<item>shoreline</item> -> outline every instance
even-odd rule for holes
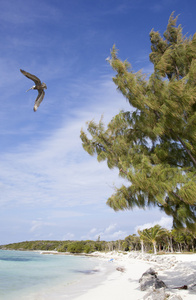
[[[143,254],[139,252],[119,252],[113,251],[108,253],[96,252],[89,254],[79,254],[82,256],[98,259],[98,263],[102,261],[105,269],[100,270],[99,272],[88,275],[90,277],[84,277],[81,281],[67,287],[62,288],[60,294],[56,294],[55,299],[84,300],[98,300],[102,299],[115,300],[132,300],[153,299],[151,298],[145,298],[149,290],[143,291],[140,290],[139,280],[144,272],[146,272],[149,268],[153,268],[158,275],[158,278],[164,282],[167,286],[165,290],[168,296],[172,297],[174,295],[179,296],[176,299],[194,300],[196,296],[196,254],[165,254],[161,255],[147,254]],[[188,286],[188,290],[180,290],[175,287]],[[50,297],[40,299],[54,300],[54,294]],[[46,252],[42,254],[59,254],[57,253]],[[70,255],[70,253],[60,253],[60,255]]]
[[[94,260],[96,262],[96,266],[92,269],[87,270],[83,272],[80,272],[84,274],[79,278],[68,283],[60,282],[56,285],[51,285],[49,289],[46,290],[45,288],[35,292],[31,293],[28,297],[22,298],[20,296],[20,300],[59,300],[63,299],[72,300],[76,299],[81,296],[86,294],[90,290],[101,286],[104,280],[108,280],[107,279],[109,275],[115,272],[115,264],[108,264],[107,260],[100,259],[92,256],[90,259]],[[58,255],[58,253],[53,253],[44,251],[44,255],[54,255],[52,254]],[[60,255],[71,255],[67,253],[66,254],[60,253]],[[86,255],[75,255],[77,256],[86,257]],[[74,254],[70,256],[75,256]]]
[[[118,300],[116,299],[126,300],[130,299],[137,300],[144,299],[148,292],[140,290],[139,280],[144,272],[151,267],[158,273],[158,278],[164,281],[167,287],[165,292],[172,297],[172,295],[177,295],[183,299],[195,300],[196,294],[196,254],[169,254],[161,255],[145,254],[130,252],[126,254],[113,252],[101,256],[104,258],[111,259],[111,256],[117,263],[120,268],[124,268],[125,272],[116,272],[111,274],[104,284],[94,289],[90,289],[86,294],[73,299],[77,300],[104,299]],[[182,286],[187,285],[189,289],[185,290],[174,289]]]
[[[29,294],[25,297],[20,296],[19,300],[93,300],[98,300],[102,299],[113,300],[152,300],[154,299],[165,300],[167,295],[167,300],[192,300],[196,299],[196,253],[185,254],[179,253],[170,253],[158,255],[135,252],[125,252],[121,251],[84,253],[78,254],[74,254],[66,252],[48,251],[43,251],[33,251],[43,255],[78,256],[84,257],[93,261],[92,268],[87,267],[78,279],[70,280],[68,284],[62,279],[57,283],[53,282],[47,289],[43,287],[41,289]],[[165,283],[166,287],[164,290],[165,297],[160,297],[152,298],[152,288],[141,292],[139,280],[142,276],[150,267],[156,272],[159,279]],[[177,288],[187,286],[186,290]],[[162,291],[160,289],[155,291]]]

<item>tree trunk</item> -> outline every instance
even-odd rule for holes
[[[156,246],[156,242],[154,240],[153,242],[154,254],[157,254]]]
[[[141,247],[142,255],[144,252],[144,243],[142,239],[141,241]]]
[[[173,247],[172,238],[170,238],[170,241],[171,245],[170,243],[171,253],[173,253]]]

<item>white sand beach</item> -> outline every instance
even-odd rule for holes
[[[191,300],[196,299],[196,254],[175,254],[161,255],[144,254],[144,255],[132,252],[126,253],[128,254],[113,252],[105,254],[95,253],[92,255],[97,255],[102,259],[106,260],[111,264],[115,264],[115,270],[97,286],[84,291],[82,295],[74,298],[76,300],[96,300],[100,299],[115,300],[134,300],[145,299],[149,300],[155,298],[146,297],[148,291],[141,291],[139,281],[140,278],[145,271],[151,267],[157,272],[157,277],[163,280],[167,287],[165,290],[169,297],[168,299],[183,299]],[[176,287],[180,287],[185,285],[189,286],[187,290],[179,289],[175,289]],[[124,272],[116,270],[119,266]],[[177,298],[173,296],[178,296]],[[113,259],[113,261],[109,260]],[[90,288],[90,281],[89,286]]]
[[[139,252],[115,252],[103,253],[97,252],[89,255],[89,259],[97,259],[97,270],[91,274],[84,276],[84,278],[78,282],[73,283],[68,286],[66,285],[62,285],[54,287],[48,290],[30,297],[27,299],[34,300],[88,300],[142,300],[165,300],[165,297],[158,296],[152,297],[153,288],[141,292],[139,280],[144,272],[145,272],[150,268],[154,269],[157,274],[157,277],[166,284],[166,288],[163,288],[167,300],[196,300],[196,254],[168,254],[164,255],[142,254]],[[176,289],[179,287],[185,286],[186,285],[188,289]]]

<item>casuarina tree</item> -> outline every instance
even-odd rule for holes
[[[150,60],[154,66],[154,72],[149,76],[132,70],[131,66],[127,61],[123,61],[118,58],[118,51],[114,45],[109,62],[116,74],[113,80],[119,91],[123,94],[130,105],[130,111],[120,111],[105,127],[102,118],[98,124],[93,121],[88,122],[87,132],[81,129],[81,138],[84,149],[91,155],[96,155],[99,162],[106,160],[109,168],[118,168],[120,176],[126,178],[126,184],[116,189],[114,194],[107,200],[107,204],[116,211],[137,207],[144,208],[152,206],[158,207],[168,215],[172,216],[174,228],[186,226],[194,231],[196,222],[196,97],[196,34],[192,37],[183,36],[181,25],[177,26],[177,18],[172,14],[169,19],[168,26],[162,37],[159,32],[152,30],[150,34],[151,47]]]

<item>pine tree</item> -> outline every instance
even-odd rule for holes
[[[130,104],[130,111],[122,111],[112,119],[105,129],[102,118],[98,124],[93,121],[88,122],[87,132],[91,135],[90,139],[85,132],[81,129],[81,138],[84,149],[91,155],[96,155],[99,162],[106,160],[109,168],[119,168],[119,176],[124,177],[130,184],[123,185],[108,199],[107,204],[115,210],[131,209],[136,206],[142,208],[157,206],[167,214],[173,217],[173,224],[175,228],[185,226],[196,231],[196,110],[196,34],[192,37],[183,36],[181,26],[176,26],[177,18],[172,14],[169,19],[168,26],[162,37],[159,32],[152,30],[150,34],[151,46],[150,60],[154,66],[154,71],[149,78],[140,72],[134,73],[129,62],[118,59],[116,46],[112,48],[110,64],[117,75],[112,79],[119,90]]]

